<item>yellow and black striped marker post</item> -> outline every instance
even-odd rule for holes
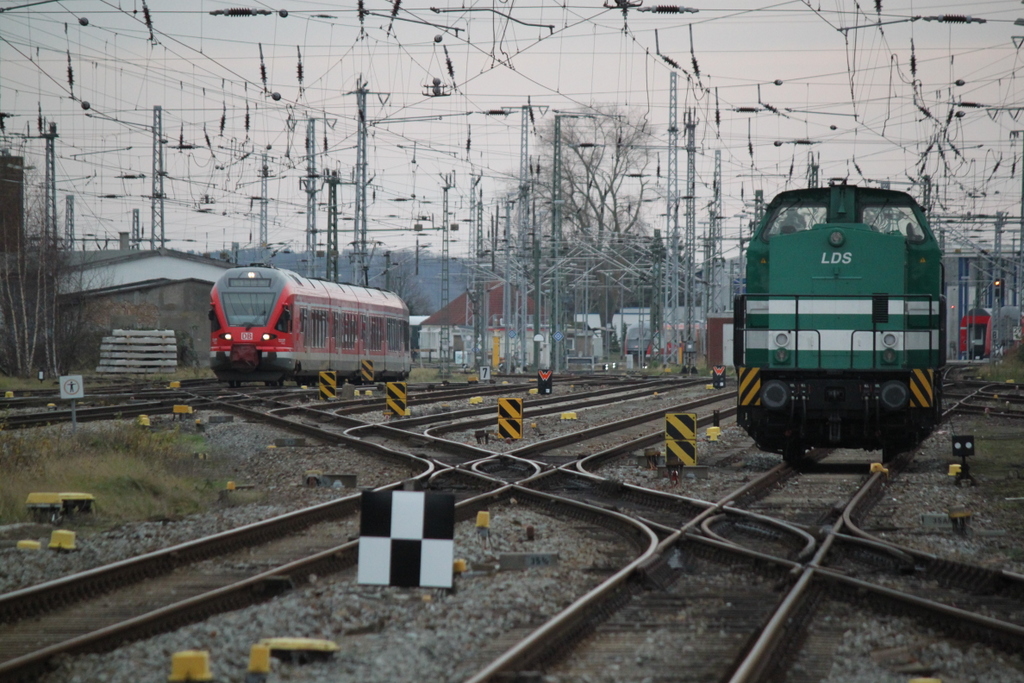
[[[334,371],[321,371],[319,374],[319,400],[328,400],[336,398],[337,392],[337,373]]]
[[[361,377],[364,383],[373,383],[374,379],[374,364],[373,360],[365,359],[361,361]]]
[[[695,466],[697,462],[696,435],[696,413],[683,413],[673,414],[665,414],[665,430],[667,465],[677,464],[670,459],[673,455],[678,462],[686,466]]]
[[[498,433],[500,438],[511,439],[521,439],[523,432],[523,400],[516,398],[498,398]]]
[[[406,415],[407,403],[407,382],[388,382],[386,385],[386,403],[385,414],[396,415],[403,418]]]
[[[739,389],[738,394],[740,406],[756,406],[761,404],[760,399],[760,390],[761,386],[760,373],[760,368],[754,367],[737,367]]]
[[[909,404],[911,408],[931,408],[934,404],[934,370],[928,369],[913,369],[910,378],[910,400]]]

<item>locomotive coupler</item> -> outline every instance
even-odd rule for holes
[[[841,439],[841,418],[839,414],[835,413],[830,413],[828,420],[828,431],[830,443],[839,443]]]

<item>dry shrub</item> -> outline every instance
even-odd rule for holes
[[[96,521],[113,523],[130,520],[176,517],[198,511],[213,498],[214,484],[202,477],[205,466],[194,460],[195,445],[176,431],[150,431],[131,424],[82,425],[74,435],[67,426],[21,431],[0,431],[0,500],[0,523],[29,520],[24,500],[33,491],[70,491],[90,493],[96,497]]]

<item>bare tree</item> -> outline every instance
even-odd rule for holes
[[[48,230],[42,218],[42,194],[37,183],[27,183],[29,188],[24,232],[15,250],[0,254],[0,339],[0,372],[27,378],[38,369],[56,375],[72,366],[80,349],[79,343],[85,320],[83,307],[74,294],[81,288],[75,286],[76,279],[69,262],[69,255],[52,229]]]
[[[598,107],[580,114],[560,114],[560,198],[562,202],[561,239],[555,247],[557,263],[553,266],[565,276],[572,270],[583,273],[581,280],[570,280],[562,290],[562,310],[586,313],[599,310],[605,327],[610,324],[612,313],[626,303],[652,303],[653,295],[637,291],[641,285],[651,289],[654,280],[645,274],[651,269],[654,244],[649,237],[645,201],[651,193],[654,139],[646,120],[616,107]],[[551,118],[537,130],[541,148],[541,170],[537,192],[545,199],[540,206],[551,207],[553,180],[553,151],[555,144],[555,121]],[[584,305],[574,293],[574,282],[585,281],[600,294]],[[551,226],[550,209],[545,209],[539,219]]]

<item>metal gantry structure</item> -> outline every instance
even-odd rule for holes
[[[695,324],[694,313],[696,298],[696,149],[695,136],[697,124],[695,111],[691,109],[686,112],[684,120],[686,131],[687,172],[686,217],[686,229],[683,250],[685,257],[684,269],[685,273],[685,307],[686,323],[683,365],[692,369],[696,366]]]
[[[268,248],[269,243],[268,228],[269,190],[268,186],[269,182],[269,171],[267,155],[265,151],[262,155],[262,161],[260,171],[261,190],[260,201],[259,224],[259,247],[260,261],[263,262],[267,260]]]
[[[153,114],[152,167],[151,225],[150,240],[150,249],[155,250],[158,236],[161,248],[165,247],[166,239],[164,221],[165,200],[164,181],[166,174],[164,163],[164,146],[166,142],[163,137],[163,114],[161,106],[154,106]]]
[[[306,176],[300,179],[300,185],[307,195],[306,216],[306,239],[305,250],[307,262],[306,267],[306,275],[311,278],[316,272],[315,268],[317,239],[316,212],[317,206],[317,194],[319,186],[319,177],[317,172],[316,159],[315,118],[309,118],[307,122],[306,143],[305,147],[306,151],[307,171]]]
[[[368,256],[367,186],[368,152],[367,85],[360,76],[355,93],[357,98],[357,128],[356,161],[354,182],[355,188],[355,211],[353,224],[354,240],[354,262],[355,276],[353,281],[359,283],[361,275],[364,286],[368,285],[369,260]]]
[[[444,308],[450,301],[450,252],[449,191],[455,187],[455,173],[442,175],[442,244],[441,307]],[[451,340],[451,324],[450,313],[441,319],[440,339],[439,343],[441,364],[440,369],[440,378],[449,379],[451,372],[450,368],[452,347]]]
[[[678,114],[677,74],[674,70],[670,75],[669,122],[666,216],[668,243],[667,249],[668,261],[666,272],[665,302],[664,308],[670,329],[670,340],[675,350],[680,344],[679,328],[680,237],[679,222],[678,149],[679,132]],[[669,358],[663,357],[663,362],[667,362]],[[662,346],[667,350],[668,344]]]

